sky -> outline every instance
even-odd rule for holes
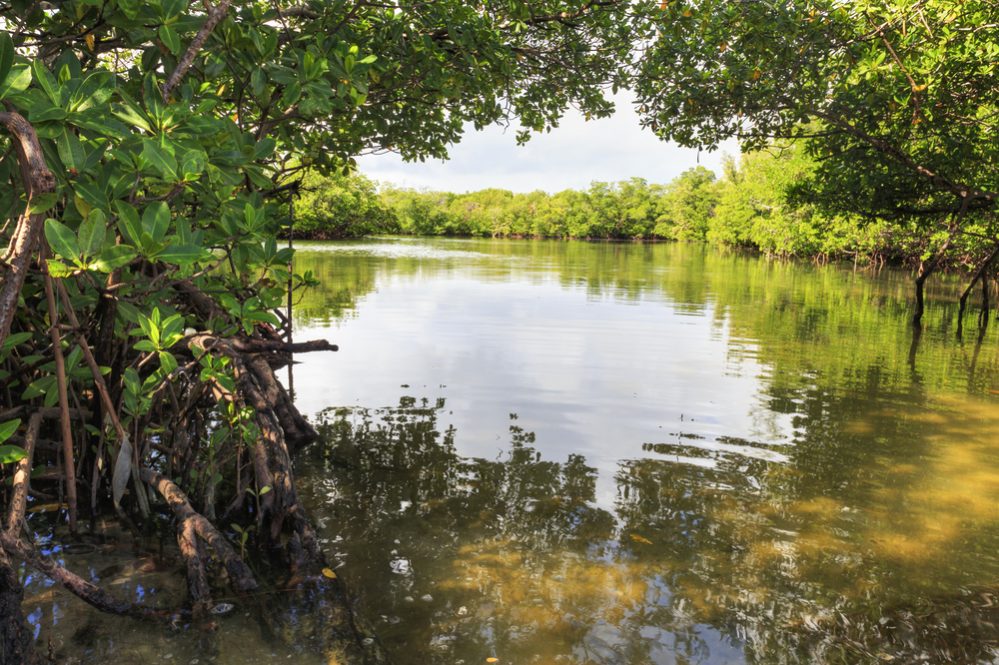
[[[713,153],[701,152],[660,141],[648,130],[640,129],[638,117],[627,97],[619,96],[615,100],[618,111],[610,118],[586,121],[580,113],[571,110],[557,128],[546,134],[536,135],[524,146],[516,145],[516,127],[507,128],[492,126],[480,132],[469,131],[458,145],[452,147],[450,160],[406,163],[396,154],[369,155],[358,159],[360,172],[377,181],[410,188],[463,192],[495,187],[520,192],[539,190],[555,192],[565,189],[586,189],[592,181],[619,181],[638,176],[654,183],[667,183],[683,171],[700,164],[720,174],[723,154],[738,155],[736,142],[727,143]]]

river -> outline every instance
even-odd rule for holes
[[[302,493],[339,577],[347,583],[396,664],[513,664],[990,663],[999,658],[999,323],[980,336],[972,309],[963,341],[955,336],[957,282],[940,278],[930,290],[926,329],[916,341],[909,323],[911,279],[904,272],[779,262],[692,245],[480,240],[381,239],[300,246],[295,265],[322,283],[295,303],[296,339],[329,338],[341,352],[301,355],[290,378],[299,407],[318,423],[324,439],[295,460]],[[200,654],[196,640],[98,616],[32,579],[26,605],[37,631],[80,662],[326,663],[314,653],[268,641],[242,610],[221,619],[217,659]],[[71,553],[54,546],[52,553],[138,600],[178,603],[184,596],[178,564],[161,571],[156,551],[135,563],[135,550]]]
[[[292,376],[299,406],[322,421],[327,441],[300,462],[307,496],[344,578],[363,596],[365,612],[398,663],[684,663],[990,662],[999,657],[994,600],[999,583],[999,357],[995,322],[980,341],[972,312],[963,342],[955,338],[955,283],[942,280],[931,295],[926,329],[915,347],[908,323],[911,281],[905,273],[774,262],[692,245],[393,239],[301,247],[296,268],[312,271],[325,285],[297,305],[298,338],[325,337],[341,345],[341,353],[304,357]]]

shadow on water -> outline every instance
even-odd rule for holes
[[[323,414],[324,443],[307,453],[308,496],[340,563],[339,572],[364,592],[365,610],[398,663],[555,662],[592,663],[987,663],[999,656],[995,514],[999,491],[990,441],[999,434],[995,411],[978,413],[974,424],[953,419],[946,404],[901,414],[818,392],[801,409],[813,415],[800,437],[784,445],[679,432],[645,446],[647,457],[619,462],[613,505],[597,505],[595,472],[579,454],[560,461],[546,460],[512,414],[508,442],[493,459],[463,457],[456,452],[457,430],[445,425],[446,403],[403,399],[399,408],[338,410]]]

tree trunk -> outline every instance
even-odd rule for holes
[[[989,267],[999,254],[999,244],[997,244],[988,256],[978,267],[960,297],[957,327],[957,335],[959,339],[963,331],[963,316],[966,309],[967,301],[974,286],[979,279],[987,281],[986,274]],[[984,296],[987,302],[987,294]]]
[[[932,273],[932,269],[925,271],[925,264],[922,264],[918,275],[915,281],[915,298],[916,302],[912,320],[912,325],[916,328],[920,328],[922,319],[924,312],[924,285],[926,280]]]

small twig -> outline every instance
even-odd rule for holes
[[[9,332],[17,307],[18,299],[41,235],[45,217],[43,213],[32,213],[31,208],[37,197],[55,190],[55,177],[48,168],[36,133],[32,125],[20,114],[13,112],[0,112],[0,123],[12,136],[25,190],[28,194],[27,206],[19,219],[4,255],[7,264],[0,280],[0,345],[5,340]]]
[[[77,334],[77,340],[87,364],[92,374],[97,390],[118,437],[123,440],[128,438],[127,434],[122,425],[98,364],[83,333],[82,328],[73,308],[67,291],[63,283],[59,281],[56,283],[60,297],[71,325]]]
[[[216,6],[208,8],[208,17],[188,47],[162,89],[163,100],[168,102],[171,91],[176,87],[192,65],[195,58],[216,26],[226,14],[231,0],[221,0]]]

